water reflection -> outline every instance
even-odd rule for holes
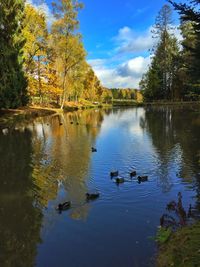
[[[177,107],[169,106],[163,107],[150,107],[145,109],[145,115],[140,118],[140,124],[143,129],[146,129],[150,136],[153,144],[156,149],[157,157],[159,164],[158,172],[160,173],[159,178],[164,190],[169,191],[173,182],[169,179],[175,175],[185,181],[183,182],[194,182],[194,179],[198,184],[200,177],[200,166],[199,162],[200,146],[199,138],[200,134],[200,117],[199,106],[186,107],[184,106]]]
[[[0,134],[0,168],[1,172],[0,177],[0,237],[0,266],[7,266],[5,267],[18,266],[25,267],[34,265],[38,242],[40,244],[40,233],[42,218],[42,214],[40,208],[36,205],[34,191],[34,187],[31,174],[32,170],[31,166],[32,142],[31,140],[32,136],[31,132],[27,130],[23,133],[14,130],[6,135]]]
[[[21,123],[6,134],[0,133],[0,167],[1,171],[0,180],[1,184],[0,191],[0,266],[38,266],[59,267],[67,265],[71,267],[84,266],[90,266],[94,262],[96,267],[109,266],[133,266],[148,267],[155,248],[154,243],[147,238],[154,235],[161,215],[167,203],[177,196],[180,190],[183,194],[184,204],[187,208],[190,203],[199,205],[200,171],[200,116],[199,109],[193,108],[186,108],[161,107],[157,108],[148,108],[101,110],[88,110],[37,118],[27,124]],[[116,186],[110,178],[109,172],[113,169],[119,170],[120,175],[125,178],[130,178],[130,170],[136,169],[138,175],[149,175],[148,182],[139,184],[136,177],[132,182]],[[56,212],[55,207],[59,202],[72,201],[72,208],[60,214]],[[85,198],[85,192],[100,190],[100,197],[97,201],[86,203]],[[98,153],[91,153],[91,147],[97,147]],[[192,199],[195,193],[196,199]],[[66,258],[66,249],[68,253]]]
[[[88,172],[90,168],[91,146],[95,144],[95,140],[99,132],[101,124],[103,120],[103,111],[93,112],[95,111],[89,111],[81,112],[79,111],[60,115],[52,116],[50,122],[43,118],[43,121],[38,124],[32,126],[34,148],[33,167],[33,176],[35,179],[35,183],[39,190],[40,199],[42,206],[47,206],[49,200],[55,199],[60,202],[70,199],[73,204],[70,212],[70,216],[75,219],[85,219],[88,213],[89,207],[85,200],[85,194],[88,190],[87,185],[87,180],[90,179]]]

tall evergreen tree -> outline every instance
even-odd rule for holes
[[[174,83],[177,73],[179,57],[179,51],[177,41],[175,37],[171,32],[172,19],[171,14],[172,13],[171,9],[168,5],[164,5],[157,17],[155,25],[153,32],[155,38],[157,38],[157,43],[153,50],[153,57],[151,65],[147,73],[143,78],[140,84],[141,89],[143,90],[145,99],[148,100],[157,100],[166,99],[170,100],[176,98]]]
[[[185,90],[187,95],[191,95],[192,100],[193,98],[200,99],[200,67],[199,69],[200,63],[200,0],[191,0],[187,3],[177,3],[173,1],[169,0],[169,1],[179,13],[181,17],[181,27],[183,38],[183,43],[182,41],[183,49],[183,62],[185,73],[187,77],[187,81],[185,84]]]
[[[26,79],[23,72],[22,65],[22,48],[24,44],[24,39],[21,33],[24,7],[24,0],[0,0],[0,80],[1,78],[0,87],[0,108],[15,108],[21,105],[25,105],[27,103],[26,88]]]

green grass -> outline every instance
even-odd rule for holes
[[[193,225],[187,226],[184,227],[178,230],[177,232],[173,233],[166,243],[160,245],[158,254],[157,259],[157,267],[198,267],[200,266],[200,222],[198,222]]]
[[[156,237],[155,236],[155,241],[157,241],[160,245],[166,243],[170,237],[172,233],[172,232],[171,228],[167,228],[161,227],[158,231]]]
[[[97,104],[94,102],[89,101],[84,99],[81,99],[77,102],[66,102],[64,106],[64,110],[67,111],[71,111],[81,109],[87,109],[101,107],[111,107],[112,105],[104,103],[102,103],[98,102]]]
[[[114,107],[115,106],[137,106],[138,104],[139,103],[135,100],[118,99],[113,99],[112,103]]]

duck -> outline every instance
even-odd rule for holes
[[[99,197],[101,195],[98,193],[86,193],[86,199],[89,200],[93,200]]]
[[[70,124],[73,124],[73,121],[71,121]]]
[[[61,122],[58,124],[61,126],[64,124]]]
[[[71,202],[70,201],[66,201],[68,202],[60,203],[58,204],[57,209],[58,211],[63,212],[61,211],[66,210],[70,208],[71,206]]]
[[[112,177],[120,175],[119,174],[119,172],[117,171],[114,171],[110,172],[110,174],[111,178]]]
[[[91,148],[92,152],[97,152],[97,149],[93,147]]]
[[[137,172],[136,174],[136,171],[131,171],[130,173],[130,177],[136,176]]]
[[[144,182],[148,181],[148,176],[138,176],[137,179],[138,179],[138,183]]]
[[[119,178],[119,177],[115,179],[115,182],[118,184],[126,182],[125,181],[125,179],[123,178]]]

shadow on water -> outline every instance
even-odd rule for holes
[[[145,115],[140,118],[140,126],[147,131],[151,138],[152,142],[157,154],[158,166],[159,179],[158,183],[160,184],[164,191],[169,191],[173,183],[173,182],[170,178],[174,176],[182,179],[182,181],[188,183],[188,186],[193,188],[197,193],[196,197],[197,199],[197,206],[199,206],[200,188],[200,115],[200,110],[198,105],[196,106],[186,107],[182,106],[176,107],[171,106],[161,107],[149,107],[145,109]],[[173,165],[179,166],[174,174],[172,173]]]
[[[19,266],[21,267],[34,266],[37,253],[37,245],[42,242],[40,235],[41,227],[44,222],[43,214],[47,208],[50,212],[52,219],[56,216],[55,208],[56,202],[63,201],[68,198],[72,201],[73,206],[69,214],[72,219],[86,219],[89,211],[89,205],[85,200],[85,194],[88,190],[87,183],[88,178],[87,174],[90,167],[91,146],[95,144],[95,139],[99,132],[103,117],[104,112],[95,112],[87,111],[82,114],[82,112],[67,113],[61,116],[53,116],[49,118],[39,118],[29,124],[24,125],[22,122],[14,128],[5,133],[0,132],[0,168],[1,172],[0,179],[1,186],[0,191],[0,266]],[[49,200],[53,200],[53,204],[49,205]]]
[[[36,204],[34,196],[34,185],[32,179],[31,155],[33,151],[32,144],[32,136],[31,132],[27,130],[22,133],[14,130],[11,134],[4,135],[0,133],[0,183],[1,184],[0,189],[0,266],[10,267],[15,266],[25,267],[34,265],[37,249],[37,245],[41,242],[40,237],[40,232],[42,220],[42,214],[40,209]]]

